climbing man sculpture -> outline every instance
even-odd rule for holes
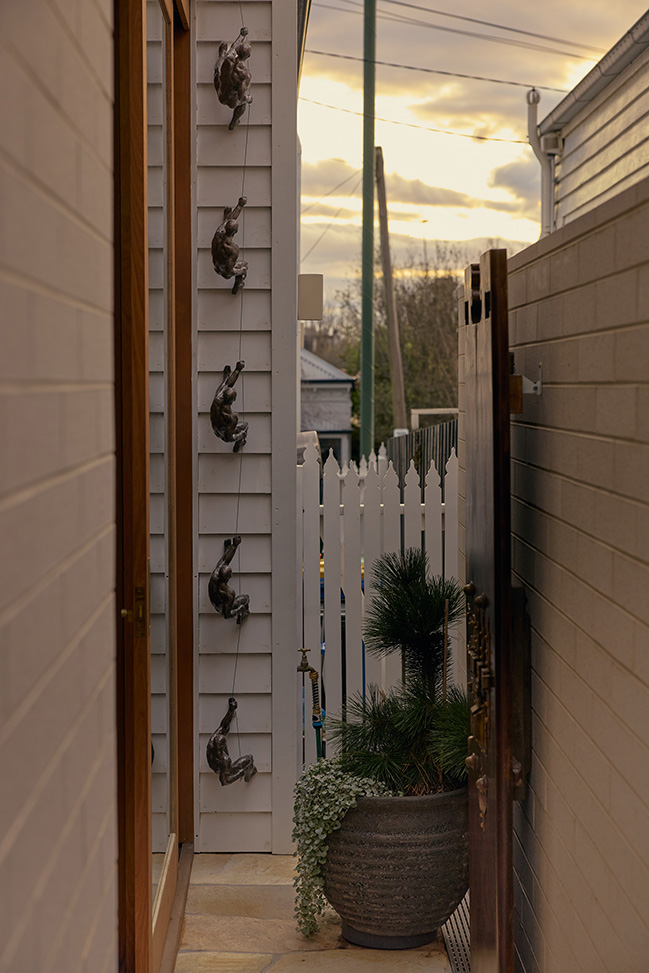
[[[241,541],[241,535],[235,535],[232,539],[228,538],[224,542],[224,553],[217,563],[210,578],[208,589],[209,598],[215,610],[226,618],[235,617],[238,624],[242,623],[249,614],[249,596],[245,594],[237,595],[228,583],[232,575],[230,564]]]
[[[233,372],[229,365],[224,366],[223,379],[215,392],[210,411],[210,419],[213,431],[218,438],[227,443],[234,443],[233,451],[238,452],[246,443],[248,424],[245,420],[240,420],[238,414],[233,412],[232,405],[238,395],[233,387],[245,365],[245,361],[238,361]]]
[[[239,258],[240,248],[234,241],[234,237],[239,227],[237,220],[243,208],[247,202],[247,197],[241,195],[235,208],[227,207],[224,210],[223,222],[217,227],[211,242],[211,251],[214,271],[225,279],[236,278],[231,293],[236,294],[244,285],[248,269],[248,262]]]
[[[233,115],[229,125],[229,130],[233,130],[237,125],[247,106],[252,103],[252,98],[248,93],[252,76],[246,62],[251,56],[251,46],[245,39],[248,33],[248,28],[242,27],[240,33],[232,44],[221,42],[214,70],[213,82],[219,100],[222,104],[233,110]]]
[[[257,772],[252,755],[246,755],[232,761],[228,751],[226,737],[229,731],[231,723],[237,708],[237,701],[235,697],[230,697],[228,703],[228,710],[217,730],[211,735],[206,748],[206,756],[208,765],[219,777],[221,785],[228,785],[243,777],[248,783]]]

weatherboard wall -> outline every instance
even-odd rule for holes
[[[22,2],[0,4],[3,96],[0,106],[0,345],[0,537],[0,781],[0,971],[7,972],[84,969],[107,973],[118,968],[115,617],[115,478],[113,274],[114,270],[113,3],[89,0],[82,4]]]
[[[296,356],[296,74],[295,10],[281,2],[198,0],[196,7],[197,170],[196,175],[197,239],[196,362],[197,378],[197,695],[198,789],[196,851],[289,851],[290,845],[292,784],[295,774],[294,671],[297,665],[294,580],[295,546]],[[221,40],[234,41],[243,22],[249,31],[252,105],[236,129],[227,130],[232,112],[218,102],[213,86],[213,69]],[[231,283],[215,275],[209,245],[226,206],[234,206],[241,194],[248,196],[236,239],[250,267],[244,289],[234,296]],[[223,787],[205,762],[206,742],[225,714],[232,691],[238,700],[238,721],[232,724],[229,747],[232,758],[252,752],[259,772],[249,784],[242,781]],[[246,362],[233,408],[249,422],[248,440],[240,454],[214,436],[209,419],[210,405],[226,364],[233,367],[240,358]],[[250,596],[250,615],[241,626],[215,612],[208,599],[208,579],[223,551],[224,540],[238,532],[243,539],[233,563],[233,588]]]
[[[561,227],[649,176],[649,49],[636,58],[569,122],[561,129],[562,151],[556,158],[554,196],[556,226]]]

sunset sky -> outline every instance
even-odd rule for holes
[[[470,3],[466,0],[377,0],[377,61],[428,69],[424,71],[376,64],[376,144],[383,147],[393,261],[403,264],[410,252],[421,258],[425,238],[430,256],[437,240],[455,242],[473,259],[489,237],[514,251],[539,238],[540,167],[527,141],[527,91],[534,85],[541,91],[540,121],[648,9],[644,0],[547,1],[523,4],[509,0]],[[362,0],[313,0],[298,105],[298,129],[302,146],[302,180],[301,273],[324,273],[326,303],[335,302],[335,293],[360,266],[363,34]],[[460,74],[495,80],[477,80],[453,76]]]

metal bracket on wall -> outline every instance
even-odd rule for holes
[[[538,369],[538,378],[536,382],[534,382],[522,375],[522,388],[523,394],[532,394],[540,396],[542,393],[542,362],[539,362]]]
[[[539,363],[538,370],[538,380],[535,382],[522,375],[513,373],[513,352],[511,356],[512,362],[512,373],[509,377],[510,385],[510,412],[516,414],[521,414],[523,411],[523,395],[527,394],[540,396],[542,393],[542,362]]]

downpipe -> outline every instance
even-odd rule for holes
[[[527,94],[528,114],[528,138],[531,146],[541,166],[541,238],[550,234],[554,228],[553,209],[553,159],[543,152],[539,135],[537,118],[540,93],[533,87]]]

